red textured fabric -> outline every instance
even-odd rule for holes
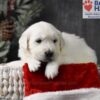
[[[41,66],[41,68],[36,72],[30,72],[28,68],[28,66],[26,63],[23,67],[23,70],[24,74],[23,79],[25,87],[25,96],[27,96],[31,94],[39,92],[56,91],[68,90],[72,89],[85,88],[95,87],[100,88],[100,81],[97,69],[97,66],[93,63],[88,63],[86,64],[73,64],[65,65],[61,65],[59,69],[59,73],[58,76],[53,79],[49,80],[45,77],[44,73],[45,69],[45,66]]]

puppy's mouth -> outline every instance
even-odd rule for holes
[[[48,63],[54,61],[51,59],[46,59],[39,61],[41,62],[41,66],[46,66]]]
[[[41,66],[45,66],[44,67],[49,63],[47,62],[45,62],[41,61]]]
[[[53,61],[53,59],[42,59],[44,60],[40,60],[41,64],[41,66],[47,67],[46,66],[48,63]]]
[[[43,56],[39,61],[44,63],[48,63],[54,61],[55,60],[55,56],[54,55],[52,56]]]
[[[41,62],[48,63],[53,61],[55,59],[51,58],[46,58],[42,60],[41,61]]]

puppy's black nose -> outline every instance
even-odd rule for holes
[[[45,52],[45,54],[46,58],[50,58],[55,54],[51,51],[49,51]]]

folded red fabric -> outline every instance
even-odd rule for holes
[[[53,79],[48,80],[45,76],[44,74],[45,68],[45,66],[41,66],[41,67],[38,71],[34,72],[30,72],[28,66],[28,64],[25,64],[23,67],[24,76],[23,77],[25,92],[25,96],[27,96],[31,94],[41,92],[58,91],[68,90],[72,89],[87,88],[93,87],[100,88],[100,81],[98,73],[97,66],[93,63],[89,63],[85,64],[71,64],[61,65],[59,69],[59,73],[57,77],[56,77],[52,80]]]

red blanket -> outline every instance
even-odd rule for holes
[[[93,63],[88,63],[86,64],[73,64],[65,65],[61,65],[59,69],[59,73],[57,77],[56,77],[52,80],[53,79],[49,80],[47,79],[44,74],[45,68],[44,66],[40,66],[42,67],[36,72],[30,72],[28,68],[28,66],[26,63],[23,67],[23,70],[24,74],[23,79],[25,87],[25,96],[27,96],[31,94],[39,92],[56,91],[68,90],[73,89],[86,88],[95,87],[100,88],[100,81],[97,69],[97,66]]]

